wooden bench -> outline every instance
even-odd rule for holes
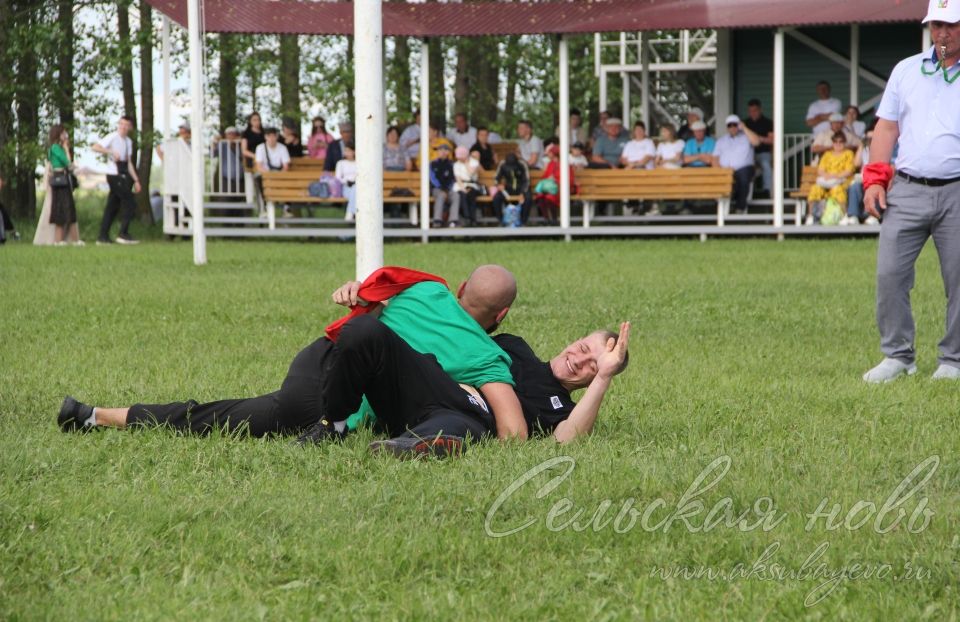
[[[806,215],[808,207],[808,202],[807,198],[813,185],[815,185],[818,175],[818,166],[814,164],[809,164],[804,166],[801,176],[800,187],[796,190],[790,193],[789,197],[796,200],[795,224],[799,226]]]

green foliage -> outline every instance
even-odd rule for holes
[[[921,255],[913,298],[918,322],[920,375],[885,386],[866,386],[858,376],[879,359],[873,317],[875,241],[631,240],[614,241],[388,244],[385,261],[435,271],[456,284],[477,264],[495,259],[516,271],[521,290],[503,329],[524,335],[538,353],[549,357],[576,336],[627,317],[634,321],[630,367],[611,387],[593,437],[567,447],[539,439],[522,445],[491,442],[472,447],[459,461],[399,462],[367,453],[368,432],[337,445],[300,449],[274,438],[183,437],[164,431],[64,435],[53,424],[63,394],[109,405],[191,398],[203,400],[259,394],[276,389],[293,355],[342,312],[329,302],[329,291],[353,275],[354,247],[342,243],[210,242],[208,267],[192,267],[190,242],[153,242],[130,248],[36,248],[25,244],[0,246],[0,314],[6,325],[0,359],[0,524],[0,616],[7,619],[190,620],[310,619],[647,620],[949,620],[958,617],[956,549],[960,394],[953,382],[930,381],[945,306],[935,253]],[[666,530],[547,529],[547,513],[565,496],[589,519],[604,499],[612,501],[611,517],[631,498],[637,511],[662,498],[670,512],[707,463],[729,455],[732,467],[717,485],[699,496],[707,510],[726,497],[740,513],[765,496],[787,517],[770,531],[725,528],[693,533],[679,520]],[[920,565],[932,573],[923,580],[842,579],[822,603],[806,608],[804,598],[821,582],[808,578],[718,580],[657,577],[652,568],[684,566],[731,569],[736,563],[753,564],[770,544],[781,546],[769,563],[796,572],[822,542],[830,546],[820,561],[833,573],[860,564]],[[824,498],[849,512],[859,500],[881,505],[915,464],[934,454],[942,460],[934,477],[904,507],[908,517],[924,495],[933,518],[918,534],[902,528],[881,535],[872,527],[827,529],[822,518],[807,530],[808,517]],[[496,528],[535,522],[516,536],[490,538],[483,520],[501,491],[526,471],[558,455],[576,460],[574,473],[540,499],[534,493],[549,480],[543,474],[513,496],[497,516]],[[810,266],[842,266],[842,286]]]

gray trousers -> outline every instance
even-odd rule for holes
[[[887,209],[883,215],[877,262],[877,322],[881,338],[881,350],[886,356],[909,364],[915,361],[915,326],[911,310],[910,293],[915,281],[915,262],[928,238],[932,236],[939,257],[941,272],[947,299],[946,332],[939,344],[939,363],[960,367],[960,182],[938,187],[931,187],[897,178],[887,196]]]
[[[433,211],[433,221],[441,221],[443,218],[444,204],[448,198],[450,203],[448,222],[453,222],[459,220],[459,208],[460,198],[459,193],[453,190],[445,191],[438,188],[433,188],[431,192],[434,200]]]

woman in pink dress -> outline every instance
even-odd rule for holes
[[[313,118],[311,134],[307,146],[309,157],[321,160],[325,159],[328,145],[334,141],[334,137],[326,130],[324,118],[318,116]]]

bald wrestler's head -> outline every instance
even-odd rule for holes
[[[489,333],[494,331],[507,314],[510,306],[516,298],[517,290],[516,279],[510,271],[500,265],[490,264],[477,267],[471,274],[468,279],[461,284],[457,291],[457,297],[462,307]]]

